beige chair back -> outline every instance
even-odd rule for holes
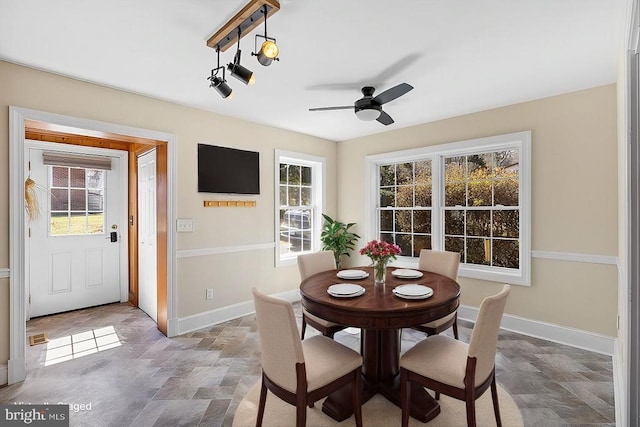
[[[422,249],[420,253],[418,264],[418,269],[421,270],[433,272],[443,275],[457,281],[460,258],[460,253],[447,251],[437,251],[425,249]]]
[[[334,255],[332,251],[320,251],[313,253],[300,255],[297,257],[297,261],[301,279],[303,281],[307,278],[315,274],[326,271],[337,269]]]
[[[291,303],[265,295],[252,288],[256,310],[257,328],[260,340],[262,367],[265,374],[278,385],[294,392],[297,386],[296,369],[296,363],[304,363],[304,355],[295,317]]]
[[[493,296],[487,297],[482,301],[476,323],[473,329],[469,344],[468,356],[477,358],[476,367],[475,384],[478,384],[488,378],[494,367],[497,348],[498,334],[505,307],[510,290],[510,285],[504,285],[501,292]]]

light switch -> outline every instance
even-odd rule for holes
[[[176,231],[179,232],[193,232],[194,230],[194,220],[189,218],[181,218],[177,219]]]

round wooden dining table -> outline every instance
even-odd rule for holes
[[[338,270],[329,270],[309,277],[300,283],[301,304],[311,314],[333,322],[361,329],[363,365],[362,370],[363,379],[362,404],[379,392],[395,405],[401,406],[399,375],[400,337],[401,329],[419,325],[442,317],[455,311],[459,305],[460,287],[457,282],[443,275],[424,271],[422,277],[409,279],[399,278],[390,273],[396,268],[387,268],[385,284],[374,284],[372,267],[359,268],[369,273],[368,277],[358,280],[345,280],[337,277]],[[416,386],[411,389],[410,415],[420,421],[427,422],[440,413],[439,403],[422,387]],[[338,421],[348,418],[353,413],[349,385],[327,397],[323,405],[323,412]],[[404,299],[396,296],[392,291],[396,286],[409,283],[427,286],[433,289],[433,295],[425,299]],[[336,283],[349,283],[361,285],[365,290],[364,294],[350,298],[340,298],[328,295],[327,288]]]

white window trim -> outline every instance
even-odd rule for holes
[[[281,150],[275,150],[274,161],[274,230],[275,252],[275,267],[295,265],[297,262],[297,256],[304,253],[314,252],[320,249],[320,238],[322,223],[322,214],[325,210],[326,190],[326,158],[307,154]],[[285,257],[281,257],[279,244],[280,238],[280,210],[279,189],[280,181],[279,166],[282,162],[304,166],[308,166],[312,168],[312,189],[313,205],[318,208],[314,210],[314,216],[313,220],[315,225],[313,236],[312,250],[289,255]]]
[[[519,132],[431,146],[367,156],[365,174],[365,219],[366,241],[376,238],[377,234],[378,176],[378,166],[384,164],[427,159],[432,159],[433,186],[432,197],[432,249],[443,250],[443,223],[441,201],[444,189],[444,172],[441,166],[442,158],[445,157],[502,150],[512,148],[518,149],[520,153],[519,183],[520,199],[520,252],[521,268],[517,270],[466,264],[460,264],[459,276],[529,286],[531,282],[531,131]],[[399,257],[395,265],[416,267],[418,258]]]

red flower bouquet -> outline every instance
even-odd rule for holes
[[[397,256],[402,252],[399,246],[385,241],[372,240],[365,245],[360,251],[360,255],[366,255],[372,260],[374,269],[374,283],[384,283],[385,279],[385,270],[387,265],[391,260],[395,260]]]

